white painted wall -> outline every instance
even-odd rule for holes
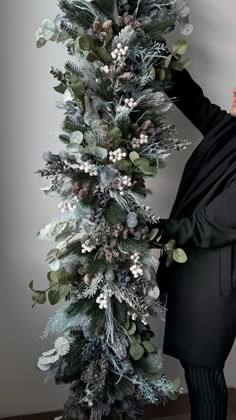
[[[1,57],[0,64],[1,86],[1,162],[0,166],[1,186],[1,257],[2,279],[0,302],[1,313],[0,322],[1,339],[0,376],[0,417],[61,408],[67,395],[66,387],[56,387],[52,380],[44,385],[45,375],[35,369],[37,358],[42,351],[51,347],[53,339],[42,342],[40,338],[48,318],[54,311],[49,305],[38,306],[31,310],[31,295],[27,285],[32,278],[40,288],[47,284],[46,278],[47,266],[43,261],[47,251],[54,244],[37,241],[36,232],[58,214],[56,202],[47,198],[38,188],[48,183],[33,172],[44,165],[41,156],[44,150],[59,151],[62,147],[50,133],[58,130],[62,121],[63,115],[55,106],[56,95],[52,88],[55,83],[49,72],[51,65],[61,67],[67,57],[62,46],[51,44],[38,51],[35,46],[34,33],[43,18],[48,17],[54,18],[58,11],[56,1],[40,0],[1,0],[0,9],[0,45]],[[189,55],[194,59],[190,70],[191,74],[202,86],[206,94],[215,102],[229,110],[231,102],[231,90],[236,84],[236,27],[235,23],[236,5],[234,0],[229,0],[224,4],[216,0],[199,0],[195,2],[191,0],[192,14],[191,20],[196,28],[189,39]],[[188,138],[193,142],[191,148],[181,153],[177,152],[169,158],[169,164],[152,183],[155,194],[150,202],[157,213],[164,217],[168,215],[175,196],[185,161],[201,139],[199,132],[193,128],[189,121],[174,107],[172,114],[178,128],[180,137]],[[165,356],[166,373],[172,378],[179,375],[186,390],[182,367],[176,359]],[[236,356],[234,347],[227,361],[225,371],[228,386],[236,386],[235,360]],[[164,324],[153,322],[158,346],[162,346]]]

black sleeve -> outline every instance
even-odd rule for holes
[[[170,239],[175,239],[177,247],[181,247],[191,240],[196,246],[203,248],[214,248],[224,246],[234,242],[236,242],[236,178],[214,199],[207,205],[192,215],[193,216],[177,219],[172,218],[164,219],[160,219],[158,223],[161,231],[163,231],[163,235],[159,242],[165,241],[164,243]]]
[[[165,89],[165,93],[171,98],[176,96],[177,100],[172,99],[175,104],[192,123],[201,133],[205,136],[210,129],[223,117],[227,114],[227,111],[221,109],[221,107],[213,103],[205,96],[201,87],[194,81],[189,72],[185,69],[179,71],[172,69],[172,78],[173,86]]]

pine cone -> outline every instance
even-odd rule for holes
[[[135,20],[133,16],[132,15],[128,15],[124,17],[124,21],[125,25],[127,25],[132,24]]]
[[[107,33],[112,31],[112,27],[113,23],[112,20],[108,20],[104,22],[102,26],[102,28],[106,33],[107,31]]]
[[[103,26],[101,21],[99,17],[97,16],[94,21],[93,24],[93,28],[94,32],[100,33],[99,32],[102,30]]]
[[[119,80],[128,81],[135,78],[135,74],[131,72],[126,72],[122,74],[118,77]]]

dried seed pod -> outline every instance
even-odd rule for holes
[[[118,16],[116,20],[117,25],[120,27],[124,26],[125,25],[124,20],[124,18],[122,16]]]
[[[128,15],[124,17],[124,21],[125,25],[128,25],[134,22],[135,20],[133,16],[132,15]]]
[[[98,36],[101,41],[104,41],[106,39],[107,35],[107,33],[103,31],[99,33],[99,36]]]
[[[141,130],[146,131],[149,129],[154,127],[154,126],[151,120],[147,120],[142,124],[141,129]]]
[[[108,20],[104,22],[102,26],[102,28],[105,32],[109,32],[112,31],[112,27],[113,23],[112,20]]]
[[[93,24],[93,28],[94,32],[95,32],[99,33],[102,29],[103,26],[101,21],[99,17],[97,16],[94,21]]]

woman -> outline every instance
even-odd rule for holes
[[[190,398],[192,420],[226,420],[228,395],[223,369],[234,342],[236,331],[236,134],[235,97],[230,113],[211,103],[201,88],[192,78],[186,69],[181,72],[173,70],[173,87],[165,93],[170,97],[177,97],[176,105],[204,136],[186,163],[175,201],[168,219],[160,219],[159,225],[162,235],[159,242],[164,244],[170,239],[176,239],[176,246],[184,249],[188,257],[188,261],[182,264],[173,261],[170,267],[165,266],[167,253],[162,253],[157,273],[157,282],[160,289],[160,302],[167,307],[163,349],[163,353],[179,359],[185,370],[185,376]]]

